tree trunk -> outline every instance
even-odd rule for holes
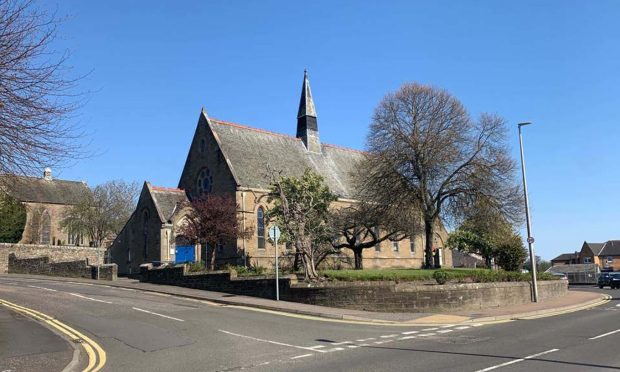
[[[434,232],[434,228],[433,219],[425,219],[425,259],[424,268],[429,269],[434,268],[433,244]]]
[[[353,249],[354,254],[355,270],[362,270],[363,268],[363,249],[357,248],[358,249]]]
[[[293,270],[294,272],[298,272],[300,268],[300,261],[301,255],[299,250],[296,246],[295,253],[295,254],[293,266]]]
[[[209,270],[212,271],[216,270],[215,269],[215,262],[217,245],[213,243],[212,248],[212,253],[211,257]]]

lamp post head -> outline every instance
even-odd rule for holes
[[[522,123],[518,123],[518,125],[519,127],[532,124],[532,122],[520,122]]]

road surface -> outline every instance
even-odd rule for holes
[[[550,317],[491,324],[424,326],[393,326],[350,323],[281,314],[267,311],[230,306],[139,291],[79,283],[6,277],[0,277],[0,299],[41,312],[55,318],[91,339],[106,352],[104,371],[150,370],[155,371],[235,371],[245,369],[259,371],[380,371],[597,371],[620,370],[620,290],[589,288],[580,290],[598,291],[614,296],[608,303],[594,308]],[[47,371],[60,370],[72,360],[73,346],[64,339],[36,323],[0,306],[0,371]],[[36,334],[37,342],[30,344],[5,336],[7,327],[12,328],[12,333]],[[48,358],[50,363],[43,365],[37,364],[37,358]],[[80,354],[80,369],[85,365],[85,354]]]

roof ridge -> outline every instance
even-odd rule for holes
[[[177,192],[186,192],[182,189],[170,187],[167,187],[157,186],[152,185],[151,187],[154,191],[158,191]]]
[[[355,152],[363,154],[369,154],[365,151],[356,149],[339,145],[323,143],[322,146],[324,146],[339,149],[347,151]]]
[[[24,178],[35,180],[48,181],[66,182],[79,183],[83,184],[86,182],[79,180],[70,180],[55,178],[50,179],[52,180],[47,180],[42,177],[32,176],[23,175],[7,174],[2,174],[0,177],[13,177],[25,179]]]
[[[249,126],[245,125],[217,119],[213,118],[210,117],[209,120],[215,122],[219,124],[235,127],[243,129],[246,129],[267,134],[270,134],[278,136],[290,138],[296,140],[301,141],[301,139],[291,135],[275,132],[259,128]]]

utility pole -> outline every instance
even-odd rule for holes
[[[520,151],[523,184],[525,207],[527,232],[528,237],[527,239],[531,266],[531,270],[533,289],[533,302],[538,302],[537,273],[537,264],[534,249],[534,239],[531,232],[531,222],[529,208],[529,203],[527,187],[525,163],[524,158],[524,153],[521,127],[532,123],[530,122],[523,122],[518,124]]]

